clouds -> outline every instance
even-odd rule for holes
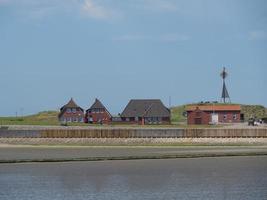
[[[103,6],[100,5],[95,2],[97,1],[89,0],[85,0],[82,6],[81,5],[83,13],[87,16],[96,19],[104,19],[106,20],[114,17],[118,15],[117,14],[113,9]]]
[[[40,0],[0,0],[0,5],[7,5],[10,7],[14,14],[19,16],[19,18],[41,19],[55,15],[61,13],[67,13],[71,16],[81,16],[97,20],[108,20],[117,15],[114,9],[105,5],[101,2],[97,0],[44,0],[46,1]]]
[[[83,6],[82,4],[82,9],[85,13],[94,18],[103,19],[108,18],[109,16],[109,11],[103,7],[100,6],[95,4],[92,0],[85,0]]]
[[[148,12],[159,11],[172,12],[177,10],[177,6],[173,0],[149,0],[123,1],[114,3],[113,1],[107,0],[0,0],[0,5],[8,5],[12,8],[18,9],[13,12],[23,13],[24,16],[28,17],[28,16],[32,17],[36,16],[37,18],[44,17],[48,17],[57,13],[67,12],[76,15],[81,15],[92,19],[99,20],[109,20],[111,19],[129,15],[129,14],[125,9],[141,10],[145,10]]]

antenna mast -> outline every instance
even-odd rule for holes
[[[226,103],[227,101],[228,98],[228,102],[232,103],[231,102],[231,101],[228,91],[226,87],[225,80],[228,75],[227,71],[226,73],[226,69],[224,66],[223,70],[220,75],[221,75],[221,76],[223,80],[223,87],[222,91],[221,100],[224,102],[222,103]]]

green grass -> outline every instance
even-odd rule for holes
[[[45,112],[40,112],[34,115],[32,115],[21,117],[0,117],[0,126],[3,125],[60,125],[60,124],[57,117],[59,112],[55,111],[43,111]],[[213,126],[205,126],[201,125],[189,126],[186,125],[186,117],[184,116],[185,110],[187,105],[182,105],[180,106],[176,106],[171,108],[171,119],[172,125],[147,125],[144,127],[159,127],[157,128],[164,127],[170,127],[191,128],[204,128],[215,127]],[[245,120],[246,120],[251,116],[255,116],[258,118],[262,118],[267,116],[267,112],[265,107],[260,105],[241,105],[241,111],[245,116]],[[100,125],[90,125],[83,123],[68,123],[68,126],[102,126]],[[115,124],[110,126],[122,126],[141,127],[137,125],[136,125]]]
[[[173,107],[171,109],[171,119],[172,123],[176,123],[174,122],[179,123],[184,122],[185,124],[186,120],[186,116],[185,118],[184,114],[186,107],[186,105],[181,105],[183,106],[179,106]]]
[[[45,112],[40,112],[36,114],[22,117],[0,117],[0,126],[3,125],[40,125],[59,126],[60,124],[57,117],[59,112],[55,111],[43,111]],[[185,109],[185,105],[180,107],[176,107],[171,111],[172,113],[173,119],[172,117],[172,122],[184,122],[184,124],[180,124],[174,123],[171,125],[146,125],[142,127],[147,128],[155,128],[153,127],[160,128],[208,128],[212,126],[203,126],[197,125],[187,126],[185,122],[186,122],[186,118],[182,115]],[[105,127],[107,125],[92,124],[94,125],[82,123],[69,123],[66,125],[71,126],[101,126]],[[108,126],[115,127],[140,127],[140,125],[115,124],[112,124]]]
[[[0,117],[0,121],[1,125],[59,125],[58,119],[57,118],[58,112],[54,111],[45,111],[43,112],[39,112],[38,114],[21,117]]]
[[[267,117],[267,108],[261,105],[241,105],[241,113],[244,113],[245,120],[249,120],[247,119],[251,116],[259,118],[262,118]],[[191,105],[196,105],[194,104],[187,104],[189,105],[184,105],[173,107],[171,109],[172,119],[172,123],[182,123],[186,122],[186,117],[183,116],[183,114],[186,110],[186,106]],[[223,104],[219,103],[215,105],[221,105]],[[239,105],[237,104],[230,104],[233,105]],[[210,104],[206,104],[204,105],[208,105]],[[210,105],[212,105],[211,103]]]
[[[245,116],[245,120],[247,120],[251,117],[263,118],[266,117],[267,113],[266,110],[267,110],[264,106],[258,105],[242,105],[241,108],[242,114],[243,112]]]

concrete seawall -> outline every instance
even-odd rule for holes
[[[95,129],[54,129],[32,130],[0,130],[0,137],[3,138],[267,138],[267,128],[257,129],[221,129],[217,128],[179,129],[160,128],[158,129],[154,128],[152,129],[144,128],[146,129],[138,128],[125,129],[121,128],[99,128]]]

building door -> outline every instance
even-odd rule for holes
[[[240,121],[243,122],[244,122],[245,118],[243,113],[241,113],[240,116]]]
[[[212,113],[211,118],[211,123],[214,124],[218,124],[219,120],[219,117],[217,113]]]

